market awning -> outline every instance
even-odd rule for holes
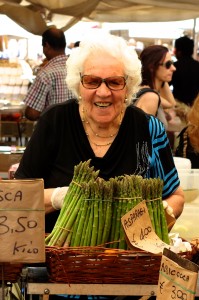
[[[172,21],[176,21],[190,19],[194,19],[199,17],[199,0],[114,0],[61,0],[21,0],[4,0],[0,2],[0,14],[4,14],[6,15],[26,30],[37,35],[41,35],[45,29],[51,25],[54,25],[61,28],[65,31],[80,20],[89,20],[101,22],[149,22]]]

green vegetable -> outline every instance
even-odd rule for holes
[[[113,248],[128,249],[123,228],[121,221],[122,217],[144,199],[146,203],[151,221],[153,227],[156,233],[164,242],[169,243],[167,223],[162,202],[162,191],[163,183],[159,178],[151,179],[144,179],[140,176],[136,175],[125,175],[105,180],[99,177],[99,170],[94,172],[94,168],[90,166],[90,160],[80,163],[74,167],[74,175],[64,199],[64,203],[52,232],[48,236],[45,241],[46,245],[51,246],[67,247],[70,246],[76,247],[81,246],[103,246]]]

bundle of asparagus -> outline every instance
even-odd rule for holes
[[[154,230],[160,239],[166,243],[169,244],[169,239],[168,230],[165,212],[164,210],[162,198],[162,193],[163,183],[161,179],[157,178],[151,178],[149,179],[143,179],[142,184],[142,196],[143,200],[146,200],[146,203],[150,217]]]
[[[82,162],[74,168],[74,175],[69,187],[68,191],[65,197],[63,205],[56,223],[52,231],[47,237],[45,241],[46,245],[51,246],[65,247],[70,246],[108,246],[112,248],[127,249],[127,244],[125,240],[125,236],[121,222],[121,217],[143,200],[147,200],[147,205],[152,224],[156,233],[164,242],[169,243],[167,224],[162,201],[162,188],[163,182],[159,179],[144,179],[140,176],[136,175],[127,175],[111,178],[107,181],[99,177],[99,171],[94,171],[94,167],[90,167],[90,160]]]
[[[73,229],[71,242],[70,246],[94,246],[101,245],[105,246],[108,240],[109,233],[111,224],[112,212],[113,185],[113,180],[106,181],[99,177],[95,181],[91,180],[87,183],[82,183],[83,193],[83,199],[82,205],[80,209]]]
[[[94,168],[89,166],[90,164],[90,160],[84,162],[80,162],[74,169],[74,173],[73,178],[69,186],[69,188],[64,200],[63,206],[53,229],[51,233],[47,236],[45,241],[46,245],[51,246],[69,246],[72,235],[72,229],[82,203],[83,198],[83,194],[82,183],[87,182],[92,179],[94,180],[98,177],[99,171],[94,171]]]
[[[113,208],[112,223],[109,240],[111,241],[109,247],[123,249],[127,249],[127,244],[125,240],[125,236],[123,228],[121,224],[121,217],[124,215],[139,203],[142,199],[142,190],[141,186],[142,178],[141,176],[131,175],[125,175],[123,176],[119,176],[114,179],[114,191]]]

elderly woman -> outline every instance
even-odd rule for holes
[[[164,182],[162,196],[173,209],[175,217],[179,216],[183,209],[184,201],[183,192],[179,185],[179,180],[164,127],[154,116],[147,115],[140,109],[130,105],[132,95],[136,92],[141,81],[141,63],[137,56],[122,38],[110,35],[94,34],[81,41],[81,45],[73,50],[67,62],[67,84],[77,97],[59,105],[51,106],[40,118],[26,149],[16,174],[16,178],[43,178],[45,186],[46,232],[51,232],[57,217],[56,210],[61,208],[63,197],[72,179],[74,166],[83,161],[91,159],[91,164],[96,170],[100,170],[99,176],[105,179],[124,174],[138,174],[144,177],[160,177]]]

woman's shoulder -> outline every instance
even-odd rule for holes
[[[159,98],[159,94],[157,90],[156,92],[156,90],[149,87],[143,87],[137,92],[136,97],[140,97],[145,94],[148,93],[150,93],[158,95]]]
[[[76,109],[78,106],[77,100],[75,99],[71,99],[60,103],[58,103],[51,105],[44,110],[42,114],[42,115],[46,115],[58,113],[63,113],[73,109]]]
[[[137,116],[139,119],[142,115],[144,119],[145,118],[149,121],[153,122],[153,123],[157,124],[161,123],[159,119],[155,116],[151,114],[145,112],[144,110],[137,106],[135,106],[133,102],[127,107],[127,111],[135,116]]]
[[[144,110],[149,111],[151,111],[151,107],[154,107],[155,111],[157,111],[157,107],[159,107],[161,101],[159,93],[155,90],[151,88],[141,88],[137,93],[134,100],[133,101],[134,105],[136,105],[140,107]]]
[[[144,110],[136,106],[133,103],[128,106],[126,111],[127,115],[130,115],[137,123],[141,123],[146,120],[147,124],[151,123],[155,124],[152,126],[157,126],[157,124],[161,123],[156,117],[151,114],[146,113]]]
[[[140,108],[134,105],[134,104],[133,100],[131,104],[127,106],[126,112],[130,114],[132,114],[136,116],[136,115],[139,116],[141,115],[146,116],[147,114]]]

